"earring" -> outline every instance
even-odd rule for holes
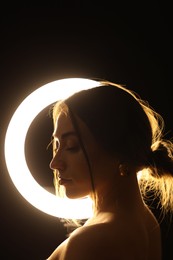
[[[124,177],[127,176],[128,176],[128,167],[126,165],[122,164],[120,164],[119,167],[120,176]]]

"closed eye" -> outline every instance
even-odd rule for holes
[[[78,151],[79,150],[79,146],[73,146],[71,147],[67,147],[66,150],[71,151]]]

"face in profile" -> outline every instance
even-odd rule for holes
[[[104,185],[108,185],[111,189],[112,184],[114,189],[115,177],[115,161],[112,160],[112,157],[107,154],[97,142],[83,121],[78,118],[76,119],[80,132],[80,137],[82,140],[83,145],[88,157],[92,173],[90,172],[88,162],[85,155],[84,151],[79,140],[79,136],[76,131],[69,116],[61,113],[56,122],[53,137],[54,135],[54,147],[55,145],[54,157],[50,164],[51,169],[55,170],[58,178],[59,185],[64,186],[66,195],[67,197],[72,199],[76,198],[80,198],[93,195],[93,188],[91,178],[91,173],[93,178],[95,189],[97,190],[102,189]]]
[[[59,185],[64,186],[67,197],[72,198],[78,198],[85,197],[89,195],[91,191],[91,183],[88,165],[86,160],[77,135],[70,118],[63,113],[58,117],[55,127],[54,134],[54,147],[55,145],[54,157],[50,164],[51,169],[55,170],[58,178]]]

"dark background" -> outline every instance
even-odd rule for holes
[[[143,99],[148,100],[152,107],[163,116],[166,125],[165,129],[166,137],[172,138],[173,134],[172,115],[173,117],[172,90],[173,81],[172,76],[172,30],[171,7],[166,4],[162,5],[159,1],[154,1],[149,5],[142,4],[138,5],[132,3],[128,6],[123,2],[122,6],[112,5],[107,2],[103,4],[75,3],[62,6],[61,2],[50,7],[20,8],[13,7],[1,9],[0,54],[1,63],[0,74],[0,93],[1,99],[0,106],[1,118],[0,116],[1,147],[0,178],[1,242],[0,259],[43,260],[64,240],[66,231],[59,219],[48,215],[31,206],[17,191],[10,179],[6,168],[3,149],[5,133],[10,119],[14,111],[23,99],[34,90],[46,83],[59,79],[73,77],[78,77],[106,79],[114,82],[123,84],[136,91]],[[46,148],[52,132],[52,122],[44,110],[34,121],[27,138],[27,159],[34,176],[39,183],[45,187],[52,186],[52,174],[48,165],[51,158],[51,151]],[[168,214],[161,221],[161,226],[163,241],[163,251],[164,259],[169,260],[173,259],[173,225]],[[161,220],[159,208],[153,211],[160,221]]]

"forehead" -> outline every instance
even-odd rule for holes
[[[67,113],[67,115],[63,113],[59,115],[56,121],[53,136],[60,141],[70,136],[76,136],[77,139],[80,139],[83,144],[85,148],[91,155],[92,157],[92,154],[99,154],[101,151],[102,153],[102,148],[98,142],[96,140],[89,129],[86,125],[79,117],[75,116],[75,118],[77,125],[77,131],[75,128],[69,115]]]
[[[65,132],[70,132],[75,131],[74,127],[70,118],[69,115],[65,115],[64,113],[61,113],[57,118],[55,125],[54,131],[53,135],[56,136],[60,136]]]
[[[59,139],[68,134],[69,137],[69,133],[75,135],[79,138],[79,135],[82,140],[84,140],[81,142],[87,143],[95,141],[91,133],[85,123],[79,118],[75,115],[75,119],[77,126],[77,131],[75,128],[69,115],[67,114],[62,113],[58,116],[54,129],[54,134],[53,132],[54,137]]]

